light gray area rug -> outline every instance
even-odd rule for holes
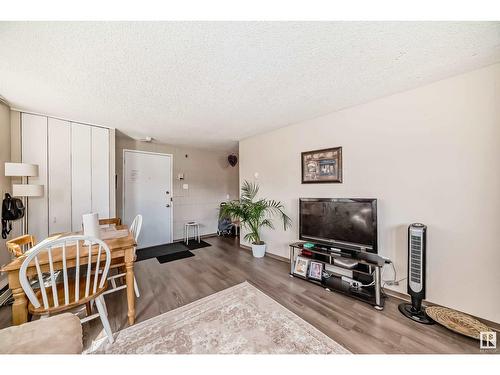
[[[115,342],[110,344],[104,339],[94,342],[88,350],[86,354],[261,354],[346,354],[350,352],[308,323],[247,282],[244,282],[235,286],[196,301],[125,329],[115,334]]]

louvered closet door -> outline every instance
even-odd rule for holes
[[[49,188],[48,193],[49,212],[48,216],[49,234],[64,232],[68,232],[72,230],[71,221],[71,203],[72,199],[71,182],[71,126],[69,122],[51,118],[48,118],[48,184]]]
[[[109,130],[104,128],[92,127],[91,133],[92,143],[92,170],[91,177],[92,183],[91,187],[92,193],[92,212],[97,212],[100,218],[109,218]]]
[[[48,234],[48,215],[47,172],[47,117],[22,113],[21,117],[22,135],[22,160],[24,163],[37,164],[39,169],[39,173],[38,177],[29,177],[29,184],[38,184],[44,186],[44,195],[41,197],[30,197],[28,203],[28,233],[34,235],[38,242],[46,238]]]
[[[72,154],[71,163],[71,177],[72,181],[71,185],[72,207],[72,231],[78,231],[82,230],[82,215],[91,212],[92,208],[92,173],[91,169],[92,165],[92,157],[91,153],[92,147],[91,142],[92,138],[90,126],[73,123],[71,125],[71,150]]]

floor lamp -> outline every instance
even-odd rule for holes
[[[29,184],[28,181],[28,177],[38,177],[38,165],[32,164],[7,162],[5,165],[5,176],[14,177],[21,177],[21,184],[12,184],[12,196],[16,197],[20,197],[23,199],[23,203],[25,207],[25,214],[23,220],[23,234],[28,234],[28,197],[38,197],[43,196],[44,190],[43,185]]]
[[[42,185],[28,184],[28,177],[38,177],[38,165],[23,163],[19,163],[5,162],[5,177],[21,177],[21,184],[12,184],[12,196],[22,198],[25,209],[25,214],[23,218],[23,226],[22,231],[25,236],[28,232],[28,197],[36,197],[43,196],[44,190]],[[0,307],[12,300],[12,291],[9,289],[4,292],[0,293]]]

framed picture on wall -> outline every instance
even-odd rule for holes
[[[302,171],[302,183],[342,183],[342,147],[333,148],[303,152],[301,155]]]

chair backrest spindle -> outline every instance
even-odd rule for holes
[[[47,295],[44,282],[43,277],[39,263],[38,259],[38,255],[34,258],[35,260],[35,264],[37,272],[38,278],[38,280],[42,296],[42,300],[44,304],[44,308],[48,309],[49,307]]]
[[[96,293],[97,288],[98,284],[99,276],[99,267],[101,254],[102,248],[99,244],[99,248],[96,262],[95,271],[94,282],[93,289],[93,293]]]
[[[57,307],[59,306],[58,299],[57,287],[57,283],[53,265],[52,251],[52,247],[48,245],[48,252],[47,250],[49,262],[50,278],[50,283],[51,283],[54,306]]]
[[[85,298],[87,298],[89,294],[90,289],[91,273],[91,264],[92,264],[91,260],[92,254],[91,248],[91,244],[89,241],[88,246],[88,255],[87,270],[86,281],[85,294]]]
[[[63,273],[64,293],[65,299],[65,304],[69,304],[69,293],[68,276],[66,258],[66,243],[64,243],[62,249],[62,253]]]
[[[76,241],[76,254],[75,275],[75,301],[73,302],[77,302],[80,298],[79,294],[80,290],[79,291],[80,283],[79,285],[80,279],[80,241]]]

